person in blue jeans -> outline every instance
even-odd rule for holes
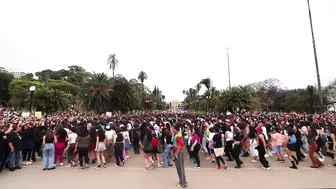
[[[43,136],[43,170],[51,170],[55,169],[54,163],[55,147],[55,143],[57,143],[57,137],[56,137],[51,129],[47,129],[46,132],[45,136]]]
[[[163,160],[163,168],[168,168],[168,166],[172,166],[173,165],[172,161],[170,157],[170,154],[172,146],[172,136],[169,129],[165,128],[163,132],[162,139],[163,152],[162,156]]]
[[[8,134],[8,142],[10,149],[10,151],[8,159],[9,170],[11,171],[15,171],[17,169],[21,169],[20,164],[21,159],[22,143],[22,139],[20,135],[18,133],[20,129],[17,125],[13,125],[12,127],[12,131]],[[13,161],[14,159],[14,163]]]

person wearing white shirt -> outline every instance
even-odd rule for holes
[[[116,136],[116,132],[112,129],[110,125],[109,125],[105,127],[105,133],[107,141],[106,144],[106,159],[108,163],[111,157],[112,159],[114,156],[113,143],[114,139]]]
[[[76,140],[77,138],[77,133],[75,133],[75,128],[70,128],[69,132],[68,133],[68,144],[66,149],[65,150],[67,153],[67,157],[68,163],[67,167],[75,166],[74,156]]]
[[[124,139],[123,141],[124,145],[123,154],[124,160],[127,160],[129,157],[127,151],[127,150],[131,148],[131,145],[129,136],[129,132],[126,127],[124,127],[122,128],[123,132],[122,130],[123,139]]]
[[[233,139],[233,133],[231,129],[231,126],[225,133],[225,152],[227,157],[228,157],[227,161],[233,161],[233,159],[231,153],[232,153],[234,140]]]
[[[213,138],[216,133],[214,132],[214,128],[212,127],[213,128],[209,128],[210,133],[208,138],[207,139],[209,143],[210,156],[209,160],[211,157],[211,162],[214,163],[215,163],[215,159],[213,145]]]

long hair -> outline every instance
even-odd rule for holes
[[[105,131],[100,127],[98,130],[97,135],[97,136],[100,138],[98,139],[105,138]]]
[[[48,140],[52,140],[54,136],[54,134],[53,130],[48,128],[45,132],[45,139]]]
[[[93,127],[92,127],[89,132],[90,139],[91,143],[95,143],[97,139],[96,140],[97,134],[97,132],[95,128]]]
[[[56,135],[57,135],[59,140],[65,140],[66,139],[67,133],[65,129],[61,126],[58,126],[56,129]]]

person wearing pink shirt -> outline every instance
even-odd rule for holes
[[[282,147],[284,136],[280,133],[278,128],[277,127],[273,133],[271,133],[271,135],[273,147],[278,159],[278,162],[284,163],[285,161],[283,157],[282,151],[283,151]]]

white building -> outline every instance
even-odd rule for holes
[[[10,73],[12,73],[14,76],[14,78],[20,78],[26,75],[26,73],[24,72],[19,71],[21,70],[14,70],[16,71],[11,70]]]

